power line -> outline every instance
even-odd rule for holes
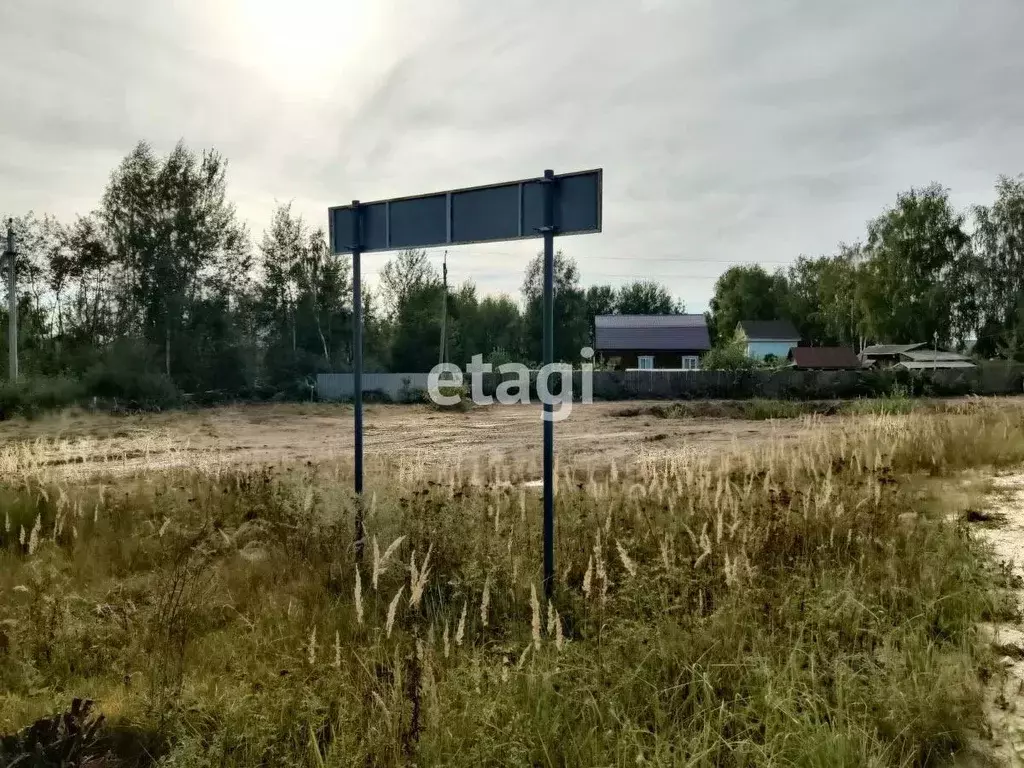
[[[702,258],[658,256],[639,257],[617,256],[589,256],[576,260],[577,266],[587,281],[654,279],[662,281],[714,281],[720,278],[723,272],[733,266],[742,265],[774,265],[785,266],[792,265],[794,261],[766,260],[725,260]],[[483,280],[496,281],[520,281],[522,276],[521,270],[509,268],[491,269],[469,268],[467,278],[471,281]],[[519,258],[536,258],[524,252],[489,249],[485,251],[464,251],[452,255],[489,266],[494,257]],[[718,264],[723,270],[708,274],[664,270],[669,264],[677,264],[683,267],[699,264]],[[633,272],[607,271],[603,269],[593,269],[590,264],[603,261],[627,262],[637,265],[637,270]],[[448,250],[440,252],[427,250],[427,258],[435,262],[440,258],[442,270],[446,271]],[[658,263],[658,272],[644,267],[646,263]],[[378,277],[380,272],[369,272],[367,276]]]
[[[626,261],[643,263],[648,262],[687,263],[703,263],[729,265],[762,265],[766,264],[777,265],[792,265],[796,260],[767,260],[763,259],[753,260],[729,260],[700,258],[644,256],[640,257],[614,256],[592,256],[585,257],[584,261]]]
[[[619,279],[642,280],[648,279],[699,280],[716,280],[721,277],[721,273],[703,275],[686,273],[672,273],[652,272],[646,269],[640,272],[622,273],[595,272],[586,269],[586,275],[588,282],[597,279]],[[497,271],[471,270],[466,277],[471,281],[482,279],[510,279],[522,282],[522,275],[517,271]],[[380,273],[365,273],[366,277],[378,277]]]
[[[671,263],[693,263],[720,264],[724,266],[741,265],[775,265],[786,266],[793,265],[797,259],[783,260],[761,259],[724,259],[669,256],[630,256],[608,255],[593,255],[575,259],[578,266],[595,261],[624,261],[634,263],[656,262]],[[527,254],[508,251],[489,250],[475,253],[466,252],[464,256],[470,258],[484,258],[488,256],[501,256],[518,258],[527,257]],[[433,254],[428,254],[428,258]]]

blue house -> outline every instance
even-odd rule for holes
[[[747,356],[758,361],[770,355],[780,361],[786,359],[791,349],[799,345],[800,335],[792,323],[786,320],[772,320],[768,321],[740,321],[737,326],[736,336],[746,348]]]

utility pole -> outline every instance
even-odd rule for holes
[[[446,361],[446,329],[448,284],[447,283],[447,252],[445,250],[443,260],[443,289],[442,308],[441,333],[439,359],[439,364],[444,364]]]
[[[9,319],[8,335],[9,353],[9,379],[14,382],[18,377],[18,340],[17,319],[16,271],[15,259],[16,255],[13,224],[13,219],[9,219],[8,224],[6,249],[4,254],[7,258],[8,270],[8,283],[9,299],[8,303]]]

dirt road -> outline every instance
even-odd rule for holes
[[[177,466],[206,461],[222,463],[270,463],[335,459],[352,454],[353,422],[351,406],[322,404],[290,405],[237,406],[189,412],[120,416],[70,412],[29,422],[21,420],[0,423],[0,450],[8,458],[1,470],[11,471],[27,462],[42,466],[65,464],[85,469]],[[368,460],[376,456],[409,457],[433,465],[496,456],[521,464],[539,459],[542,437],[540,411],[537,406],[479,406],[465,412],[441,411],[425,405],[369,405],[365,413],[365,449]],[[738,442],[789,438],[808,428],[800,419],[775,422],[720,419],[665,419],[652,416],[622,416],[623,403],[578,404],[567,419],[555,425],[556,450],[560,459],[628,461],[640,455],[714,451]]]
[[[992,730],[992,744],[998,757],[1007,766],[1024,766],[1024,628],[1019,621],[982,626],[983,636],[987,637],[1000,657],[997,672],[986,690],[986,715]],[[1024,567],[1024,475],[1016,472],[996,477],[991,498],[990,524],[979,529],[979,536],[991,546],[997,562],[1004,563],[1015,582],[1011,581],[1017,610],[1024,610]]]

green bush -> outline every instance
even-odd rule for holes
[[[465,386],[442,385],[438,387],[438,392],[444,397],[458,396],[460,399],[455,405],[441,405],[433,400],[429,392],[423,392],[423,400],[439,410],[452,411],[465,411],[470,409],[473,404],[469,388]]]
[[[0,384],[0,412],[5,417],[17,415],[32,417],[43,411],[57,409],[73,405],[84,397],[85,393],[80,382],[65,378],[32,377],[13,382],[7,381]]]
[[[860,399],[844,405],[843,412],[855,415],[865,415],[870,414],[893,415],[907,414],[922,407],[919,401],[912,398],[912,388],[896,381],[887,395],[877,398]]]
[[[173,381],[164,375],[101,363],[88,370],[83,380],[84,390],[88,395],[106,399],[114,399],[161,407],[174,405],[181,401],[181,396]]]
[[[406,404],[422,402],[427,399],[425,390],[421,390],[417,388],[412,388],[410,378],[403,378],[401,387],[396,398],[396,402]]]
[[[810,411],[806,404],[790,400],[777,400],[762,398],[755,398],[748,401],[741,401],[740,405],[743,418],[751,420],[764,420],[794,418],[804,415]]]
[[[749,357],[744,346],[741,342],[734,340],[723,346],[715,347],[705,354],[700,362],[702,370],[747,371],[760,367],[759,362]]]

